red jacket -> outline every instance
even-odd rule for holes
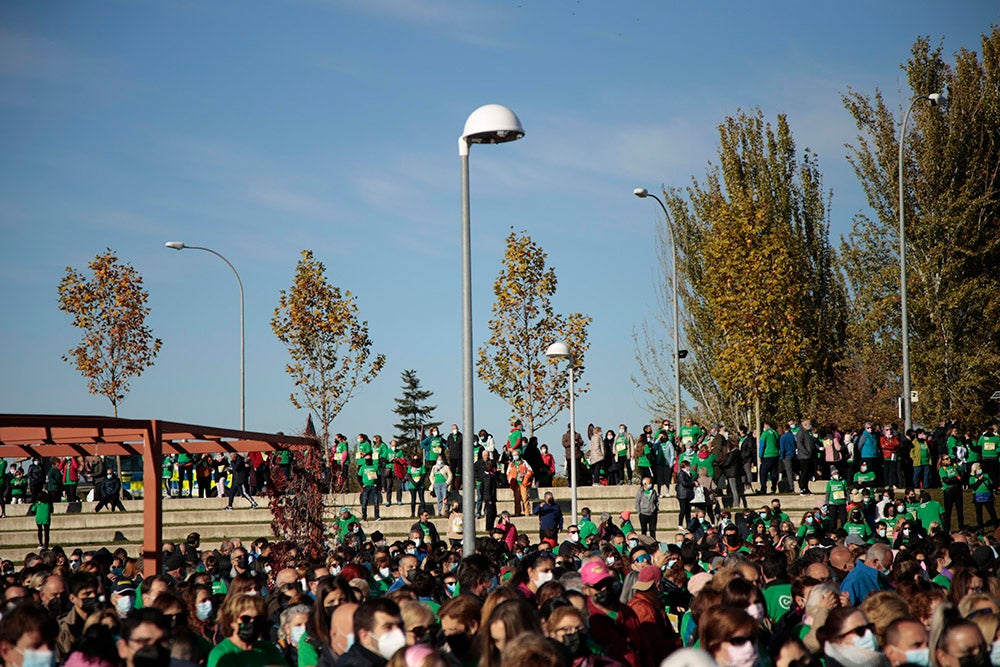
[[[644,640],[640,635],[640,624],[636,613],[627,605],[619,605],[617,620],[613,619],[594,604],[588,596],[587,601],[591,635],[594,641],[605,649],[605,655],[631,667],[646,667],[647,663],[641,662],[637,644]]]
[[[658,604],[641,591],[637,591],[627,605],[636,615],[639,625],[637,648],[639,652],[641,666],[646,667],[658,667],[662,660],[675,650],[681,646],[680,640],[669,620],[662,606]]]
[[[76,457],[61,458],[57,464],[57,468],[63,476],[63,484],[77,484],[79,481],[79,464]]]
[[[888,459],[896,454],[900,444],[898,436],[887,437],[883,434],[879,439],[879,443],[883,458]]]

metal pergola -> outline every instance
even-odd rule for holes
[[[268,452],[283,449],[297,449],[313,445],[314,440],[310,438],[211,427],[158,420],[125,419],[98,416],[0,414],[0,458],[13,458],[39,456],[43,458],[74,456],[142,456],[144,480],[154,480],[149,492],[143,494],[143,540],[141,557],[145,577],[160,573],[162,540],[162,495],[159,490],[163,455],[243,452]]]

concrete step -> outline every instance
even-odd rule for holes
[[[237,537],[248,542],[257,537],[271,537],[271,513],[267,510],[266,498],[258,498],[262,508],[249,510],[244,499],[236,499],[234,511],[223,511],[228,501],[224,498],[171,498],[163,500],[164,540],[183,541],[190,532],[200,532],[204,545],[213,547],[224,540]],[[139,554],[144,522],[141,500],[125,501],[126,512],[94,512],[95,503],[80,503],[77,511],[66,513],[70,506],[65,503],[58,503],[52,521],[52,543],[71,548],[126,547],[130,554]],[[27,506],[9,505],[7,518],[0,519],[0,557],[20,561],[37,546],[34,518],[26,516]],[[620,511],[634,509],[635,485],[580,487],[578,491],[579,508],[589,507],[597,522],[602,512],[610,512],[618,524]],[[367,534],[379,530],[390,540],[405,538],[414,520],[410,515],[408,492],[404,492],[404,505],[380,506],[381,521],[374,521],[373,515],[362,525]],[[802,513],[823,503],[823,495],[816,493],[810,496],[779,494],[784,509],[797,524]],[[328,527],[334,527],[338,510],[345,505],[360,518],[359,494],[328,494],[324,500]],[[671,496],[661,498],[658,526],[665,534],[676,526],[677,500]],[[533,503],[539,494],[551,490],[570,522],[570,490],[567,486],[532,490]],[[538,528],[537,517],[527,515],[512,519],[519,531],[535,536]],[[502,488],[498,494],[498,511],[513,510],[512,491]],[[748,503],[752,509],[771,502],[771,495],[748,496]],[[448,527],[445,517],[431,517],[443,539]],[[476,533],[484,533],[488,528],[482,519],[476,521]],[[120,531],[128,541],[116,543],[112,541],[116,531]],[[817,493],[822,487],[822,483],[814,483],[811,488]]]

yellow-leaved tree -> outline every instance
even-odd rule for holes
[[[83,331],[83,340],[61,357],[75,366],[86,379],[90,393],[106,397],[112,404],[114,417],[118,417],[118,407],[129,392],[131,380],[139,376],[152,364],[163,342],[153,336],[152,328],[145,323],[151,309],[147,306],[148,292],[144,289],[142,276],[129,264],[120,263],[111,248],[87,263],[91,273],[89,277],[69,266],[58,286],[58,308],[73,317],[73,325]]]
[[[314,258],[312,251],[304,250],[297,265],[293,284],[288,291],[282,290],[271,321],[272,331],[287,348],[292,360],[286,367],[295,387],[289,398],[296,408],[307,408],[315,413],[321,425],[321,442],[328,447],[329,425],[362,384],[370,384],[384,367],[386,359],[384,354],[372,355],[372,341],[369,336],[367,321],[360,320],[356,297],[349,291],[343,291],[327,282],[325,265]]]
[[[552,342],[564,341],[574,356],[577,380],[582,376],[584,369],[584,356],[588,347],[588,327],[593,318],[579,313],[572,313],[567,316],[555,313],[551,301],[557,289],[555,269],[546,266],[547,253],[523,231],[519,234],[512,230],[506,240],[506,248],[501,271],[494,284],[495,301],[492,308],[493,317],[489,322],[490,338],[478,351],[477,375],[491,391],[509,403],[514,417],[521,418],[529,435],[553,421],[561,409],[568,406],[567,373],[544,355],[546,350]],[[577,396],[587,391],[589,387],[579,381],[574,388]]]

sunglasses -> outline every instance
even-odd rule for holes
[[[421,626],[417,626],[410,629],[409,632],[413,634],[415,640],[419,641],[427,635],[436,633],[438,627],[435,623],[434,625]]]
[[[248,624],[256,622],[259,616],[255,615],[242,615],[239,617],[239,621],[244,624]]]
[[[754,640],[753,636],[744,636],[742,635],[729,638],[725,641],[735,646],[741,646],[745,644]]]
[[[874,631],[874,624],[867,624],[865,625],[859,626],[840,635],[840,637],[846,637],[849,635],[854,634],[859,637],[863,637],[866,633],[870,631]]]

